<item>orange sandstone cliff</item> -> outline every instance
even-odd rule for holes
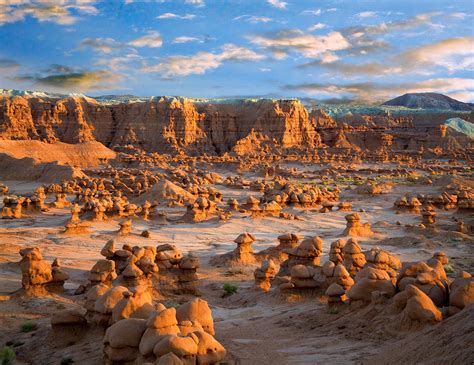
[[[0,140],[39,140],[47,142],[81,143],[92,141],[98,141],[111,148],[130,144],[148,151],[222,154],[228,152],[244,153],[253,149],[267,150],[272,148],[313,150],[320,149],[385,150],[399,151],[437,148],[466,151],[472,148],[472,139],[451,130],[447,132],[442,125],[447,118],[454,117],[456,113],[426,113],[400,117],[389,114],[373,115],[349,114],[335,120],[321,110],[308,111],[299,100],[238,100],[234,102],[195,101],[190,99],[175,97],[154,97],[138,102],[102,103],[94,99],[82,96],[69,96],[61,98],[34,96],[11,96],[4,94],[0,96]]]

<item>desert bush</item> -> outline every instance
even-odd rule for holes
[[[11,365],[14,363],[16,356],[15,350],[10,346],[6,346],[0,351],[0,355],[1,365]]]
[[[162,303],[166,308],[177,308],[181,305],[177,302],[172,300],[167,300]]]
[[[25,333],[33,331],[37,329],[37,324],[31,321],[26,321],[22,323],[20,327],[21,332],[23,332]]]
[[[235,285],[230,283],[226,283],[223,285],[223,289],[225,293],[225,295],[230,295],[234,294],[238,291],[238,287]]]
[[[454,273],[454,270],[452,266],[450,265],[452,264],[448,264],[444,266],[444,269],[446,273]]]

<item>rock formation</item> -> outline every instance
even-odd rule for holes
[[[344,236],[357,237],[370,237],[374,234],[369,223],[361,223],[360,221],[361,219],[358,213],[351,213],[353,214],[346,215],[345,218],[347,222],[347,226],[343,233]]]
[[[372,297],[372,292],[376,291],[384,293],[389,296],[395,295],[395,287],[390,277],[386,271],[367,266],[355,275],[355,283],[349,290],[347,294],[351,301],[355,300],[359,300],[367,302],[370,302]]]
[[[293,266],[297,265],[310,266],[320,266],[320,257],[322,253],[323,240],[319,237],[312,237],[304,239],[296,248],[286,250],[288,255],[288,259],[281,264],[280,268],[279,275],[289,274]]]
[[[216,265],[228,265],[232,266],[237,265],[246,265],[253,264],[257,263],[257,259],[251,246],[255,239],[253,235],[249,233],[242,233],[233,241],[237,244],[237,248],[231,252],[215,257],[211,260],[211,264]]]
[[[52,265],[44,260],[40,250],[37,246],[32,248],[25,248],[20,250],[20,254],[22,258],[20,262],[20,266],[22,274],[22,287],[27,293],[33,295],[41,295],[45,294],[49,291],[62,291],[64,283],[69,277],[69,276],[61,267],[58,259],[54,260]]]
[[[271,258],[267,260],[263,261],[261,267],[256,269],[254,273],[255,283],[255,289],[261,290],[265,292],[269,291],[271,286],[271,282],[275,277],[277,273],[277,269],[275,264]]]
[[[376,115],[349,113],[335,120],[322,110],[313,110],[309,113],[299,100],[242,100],[234,102],[199,102],[184,98],[166,97],[156,97],[132,102],[106,103],[88,97],[70,96],[47,96],[39,97],[35,95],[12,96],[4,92],[0,97],[0,140],[35,140],[73,144],[90,144],[97,141],[106,146],[136,146],[148,151],[167,153],[181,151],[198,154],[204,152],[221,155],[230,152],[241,156],[270,151],[278,148],[308,150],[325,147],[341,150],[368,150],[374,153],[380,150],[404,150],[417,154],[419,146],[433,150],[437,148],[463,151],[461,145],[467,146],[471,143],[468,137],[457,132],[456,137],[459,142],[453,143],[452,137],[454,130],[439,132],[439,126],[448,118],[458,116],[460,112],[453,111],[443,113],[429,112],[397,116],[386,110]],[[102,155],[102,161],[115,157],[109,153]],[[71,165],[79,161],[87,164],[86,159],[77,158]],[[425,139],[426,132],[433,134],[433,138]],[[470,119],[464,114],[460,117]]]
[[[343,249],[344,255],[344,265],[353,278],[358,272],[362,270],[366,263],[366,259],[364,254],[361,249],[358,243],[355,238],[350,238],[347,242]]]
[[[278,263],[280,263],[288,259],[288,255],[287,251],[296,248],[298,245],[300,238],[296,235],[292,233],[287,233],[277,237],[279,243],[277,246],[266,249],[255,254],[259,257],[262,257],[266,259],[271,259]]]

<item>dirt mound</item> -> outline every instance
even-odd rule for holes
[[[41,163],[34,159],[30,158],[25,158],[17,159],[9,155],[0,153],[0,179],[5,180],[33,181],[50,182],[61,182],[64,180],[75,178],[84,178],[88,176],[79,168],[67,165],[61,165],[55,162]]]
[[[145,193],[140,196],[136,201],[140,203],[146,201],[153,202],[155,201],[159,203],[171,201],[190,202],[194,201],[197,197],[175,184],[165,178],[156,184],[152,187]]]
[[[390,343],[387,347],[383,349],[381,354],[366,360],[363,364],[416,364],[470,364],[474,363],[474,353],[472,350],[472,344],[474,341],[474,305],[471,305],[459,313],[445,320],[434,326],[428,327],[419,332],[413,333],[394,343]]]
[[[97,142],[89,142],[74,144],[69,144],[60,142],[52,143],[47,143],[35,140],[0,140],[0,154],[5,154],[16,159],[31,158],[35,160],[35,163],[45,163],[57,161],[59,164],[83,167],[93,167],[108,160],[115,158],[116,154],[101,143]]]
[[[461,187],[468,187],[472,189],[474,189],[474,180],[470,178],[466,178],[461,176],[454,176],[446,175],[444,176],[443,176],[438,179],[434,180],[433,185],[439,187],[441,191],[445,191],[448,186],[455,189]]]

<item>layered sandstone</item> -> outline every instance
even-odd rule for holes
[[[4,92],[0,97],[0,140],[39,140],[47,142],[61,142],[73,144],[94,141],[98,141],[108,147],[132,145],[148,151],[222,154],[233,151],[238,154],[251,153],[279,149],[306,149],[325,148],[383,153],[387,150],[432,153],[442,153],[448,151],[466,151],[466,147],[472,148],[472,140],[451,129],[442,128],[445,120],[450,117],[457,116],[456,112],[438,114],[430,112],[399,116],[387,112],[373,115],[349,114],[334,119],[322,110],[317,109],[309,112],[299,100],[275,100],[199,101],[177,97],[153,97],[137,102],[101,103],[94,99],[82,96],[47,97],[29,96],[11,96]],[[471,121],[472,115],[464,113],[462,117]]]

